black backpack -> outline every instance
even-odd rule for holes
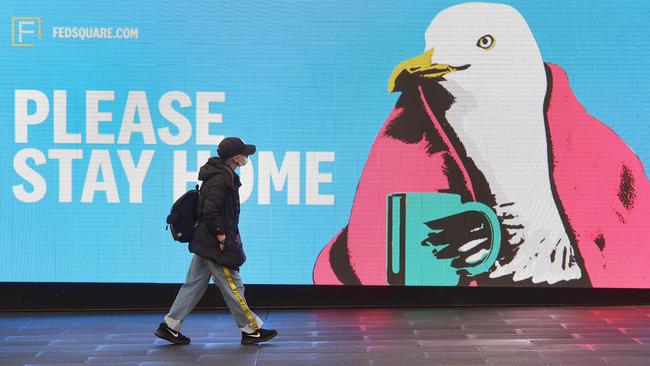
[[[170,229],[173,239],[182,243],[186,243],[191,241],[195,230],[198,225],[200,218],[198,212],[199,192],[199,186],[196,185],[195,189],[190,190],[185,193],[175,201],[166,220],[167,226]]]

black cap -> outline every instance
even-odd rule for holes
[[[256,145],[245,144],[240,138],[236,137],[228,137],[223,139],[219,145],[217,151],[218,154],[221,159],[226,160],[239,154],[244,155],[253,155],[256,151]]]

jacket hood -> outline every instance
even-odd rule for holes
[[[206,163],[200,168],[198,178],[201,181],[205,181],[214,176],[214,175],[227,173],[228,170],[233,173],[234,181],[232,184],[230,179],[226,179],[227,184],[233,188],[241,187],[240,179],[237,173],[233,171],[218,157],[210,157]]]

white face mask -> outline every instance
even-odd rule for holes
[[[248,161],[248,157],[243,155],[238,155],[235,159],[235,160],[239,167],[242,167],[246,165]]]

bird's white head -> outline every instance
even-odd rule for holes
[[[510,95],[514,96],[543,97],[546,91],[546,76],[541,55],[535,39],[526,21],[518,11],[509,5],[492,3],[465,3],[442,10],[430,24],[425,34],[426,50],[434,49],[431,63],[454,65],[470,65],[467,69],[445,75],[445,80],[458,84],[454,88],[462,88],[477,96],[502,98]]]
[[[540,51],[533,35],[522,15],[510,5],[491,3],[463,3],[443,10],[433,19],[425,33],[425,53],[402,63],[396,68],[389,82],[389,91],[400,90],[399,81],[415,77],[438,80],[461,104],[464,97],[473,98],[479,105],[483,101],[532,99],[543,101],[546,90],[546,76]]]

